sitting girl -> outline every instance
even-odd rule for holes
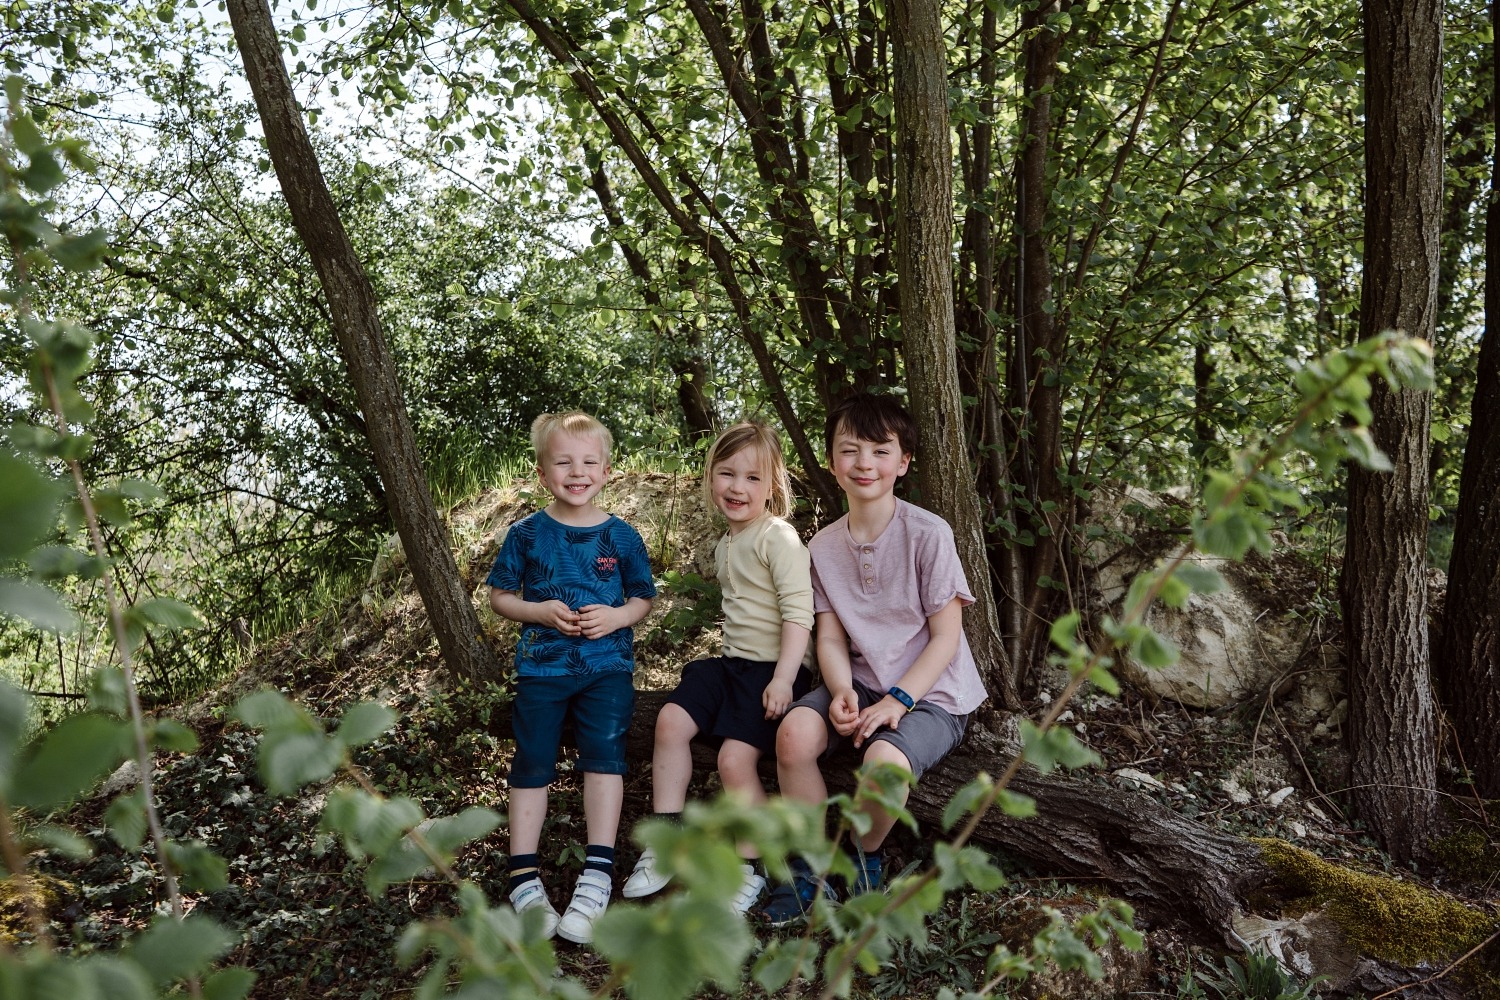
[[[792,702],[810,689],[811,677],[804,667],[813,619],[809,555],[787,518],[791,510],[790,483],[777,436],[765,425],[746,422],[725,429],[708,451],[703,488],[707,501],[728,519],[728,528],[715,550],[716,573],[722,591],[723,633],[722,656],[690,662],[656,720],[653,766],[653,810],[658,818],[679,821],[692,775],[691,741],[695,738],[718,747],[717,766],[724,788],[758,804],[767,801],[757,769],[762,753],[774,752],[777,724]],[[645,851],[622,889],[626,898],[641,898],[661,890],[671,878],[658,870],[652,850]],[[744,880],[732,906],[742,915],[754,904],[767,883],[758,858],[743,844]]]

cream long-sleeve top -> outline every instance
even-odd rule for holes
[[[793,527],[781,518],[767,514],[748,525],[738,535],[724,534],[715,549],[716,574],[722,590],[723,655],[771,663],[779,659],[783,622],[791,622],[811,630],[814,620],[809,554]]]

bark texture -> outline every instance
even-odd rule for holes
[[[446,663],[455,671],[474,678],[499,676],[493,651],[482,641],[478,619],[453,557],[450,536],[432,501],[394,365],[379,320],[373,288],[352,246],[327,187],[296,103],[266,0],[229,0],[228,11],[265,132],[268,149],[295,225],[318,272],[330,310],[339,348],[353,384],[389,509]]]
[[[1348,539],[1340,587],[1350,688],[1351,787],[1356,809],[1388,851],[1403,861],[1424,856],[1437,828],[1435,709],[1429,673],[1428,599],[1425,581],[1430,394],[1412,390],[1393,391],[1378,381],[1370,401],[1375,441],[1395,466],[1388,474],[1352,467],[1349,479]],[[1442,0],[1365,0],[1364,13],[1366,40],[1366,212],[1360,334],[1366,338],[1392,328],[1431,341],[1436,325],[1442,203]]]
[[[1455,524],[1442,642],[1438,661],[1438,679],[1457,734],[1464,761],[1473,773],[1477,793],[1486,798],[1500,798],[1500,673],[1500,264],[1500,202],[1491,196],[1487,211],[1485,305],[1486,327],[1481,344]],[[1494,167],[1495,184],[1500,184],[1500,154],[1497,150]],[[1495,61],[1496,92],[1500,94],[1500,61]],[[1497,8],[1491,5],[1492,23]]]
[[[947,98],[947,65],[939,0],[894,0],[889,9],[893,46],[896,155],[897,260],[904,355],[912,413],[922,433],[922,450],[916,464],[923,503],[951,525],[975,603],[965,611],[965,631],[992,695],[1006,708],[1018,707],[1015,673],[1000,638],[973,469],[969,466],[957,361],[953,279],[953,178]]]
[[[1035,538],[1024,573],[1024,589],[1009,599],[1025,602],[1018,666],[1022,668],[1040,653],[1047,630],[1044,603],[1055,591],[1039,583],[1057,574],[1064,499],[1059,470],[1061,459],[1061,394],[1059,380],[1048,375],[1061,363],[1063,334],[1056,312],[1052,255],[1046,233],[1050,195],[1048,180],[1052,100],[1062,39],[1046,20],[1061,9],[1057,0],[1045,0],[1024,15],[1023,26],[1031,33],[1025,47],[1023,136],[1018,165],[1019,264],[1017,304],[1018,330],[1008,368],[1008,393],[1011,410],[1027,414],[1016,439],[1029,439],[1032,447],[1018,450],[1021,465],[1013,477],[1022,484],[1031,507],[1023,526]]]

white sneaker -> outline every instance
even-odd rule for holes
[[[509,897],[512,906],[518,913],[523,914],[529,910],[539,910],[543,916],[543,937],[552,938],[557,930],[560,918],[547,895],[544,887],[539,879],[532,879],[513,890]]]
[[[558,933],[567,940],[581,944],[588,944],[592,942],[594,921],[606,910],[612,890],[612,880],[599,870],[585,869],[580,875],[575,887],[572,899],[557,927]]]
[[[671,877],[661,872],[656,868],[654,851],[648,847],[640,857],[624,886],[622,892],[623,897],[633,899],[651,895],[659,891],[669,883]]]
[[[740,888],[732,902],[732,906],[735,912],[740,915],[745,915],[757,901],[767,885],[767,881],[765,877],[757,872],[753,865],[743,864],[744,879]]]

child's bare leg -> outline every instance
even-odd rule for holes
[[[872,852],[880,848],[896,822],[895,818],[879,807],[867,805],[864,810],[872,820],[872,828],[858,839],[861,850]],[[890,763],[910,771],[911,766],[907,756],[887,740],[876,740],[869,744],[863,759],[865,764]],[[910,788],[902,788],[901,802],[904,806]]]
[[[776,750],[778,774],[781,793],[787,798],[807,804],[820,804],[827,798],[827,788],[818,761],[828,745],[828,735],[823,715],[816,709],[805,705],[793,707],[787,714],[778,730]]]
[[[510,851],[511,856],[533,854],[537,852],[541,832],[547,809],[548,786],[541,787],[511,788],[509,805]]]
[[[692,757],[690,741],[698,732],[698,726],[681,706],[668,702],[659,712],[656,723],[652,771],[652,793],[653,811],[657,813],[679,813],[683,810],[692,775]]]
[[[753,805],[760,805],[768,800],[759,775],[758,766],[762,753],[758,747],[734,739],[726,739],[721,746],[717,760],[718,769],[724,788],[728,791],[738,795]],[[737,847],[741,858],[752,859],[759,857],[758,849],[752,844],[740,843]]]
[[[613,846],[616,840],[623,799],[623,775],[586,772],[584,778],[584,808],[588,841],[589,845]]]

